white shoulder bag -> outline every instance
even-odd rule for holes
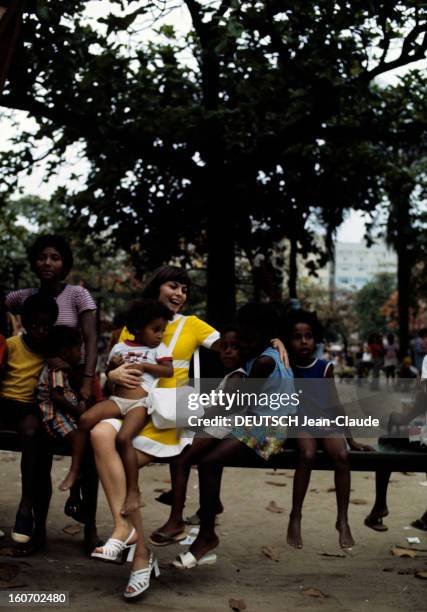
[[[148,394],[147,403],[148,408],[147,412],[151,416],[153,424],[157,429],[164,429],[177,428],[179,419],[177,412],[177,406],[187,408],[188,402],[188,396],[192,393],[197,392],[196,389],[188,385],[175,388],[157,388],[159,380],[157,378]],[[184,325],[187,317],[182,316],[179,322],[172,338],[168,346],[169,351],[172,354]],[[193,356],[194,362],[194,377],[197,381],[197,385],[199,388],[200,372],[200,368],[199,349],[196,349]],[[186,426],[183,422],[180,426]],[[186,410],[179,412],[186,412]]]

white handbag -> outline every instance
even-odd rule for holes
[[[158,388],[157,385],[160,379],[156,379],[151,390],[148,392],[147,405],[147,412],[151,417],[153,425],[158,429],[164,429],[177,428],[178,426],[185,427],[184,415],[187,411],[188,403],[188,396],[192,393],[198,392],[195,388],[188,385],[175,388]],[[187,317],[182,316],[179,322],[172,338],[168,346],[170,352],[172,354]],[[194,378],[198,387],[200,383],[200,367],[199,348],[193,354]]]

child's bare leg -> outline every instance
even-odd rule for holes
[[[198,559],[219,545],[219,540],[215,530],[215,520],[218,501],[220,497],[220,490],[223,467],[231,458],[244,461],[251,457],[254,451],[234,437],[220,440],[204,454],[199,463],[200,512],[200,530],[195,540],[188,550]]]
[[[387,491],[392,471],[388,470],[380,469],[376,471],[376,496],[374,504],[369,514],[364,521],[365,525],[377,531],[386,531],[387,527],[383,523],[382,519],[388,515],[387,498]]]
[[[59,490],[64,491],[71,489],[78,479],[80,475],[80,471],[83,458],[88,441],[88,432],[77,429],[68,434],[67,439],[70,441],[72,450],[72,457],[70,470],[65,478],[59,486]]]
[[[337,515],[336,528],[339,533],[339,543],[342,548],[349,548],[353,546],[354,542],[348,522],[348,509],[350,493],[350,483],[351,479],[347,448],[345,439],[342,437],[335,438],[332,437],[323,439],[324,448],[335,464],[335,481],[337,504]]]
[[[39,452],[41,441],[41,429],[39,419],[33,414],[26,415],[20,424],[21,444],[22,444],[21,465],[22,487],[22,495],[18,511],[21,514],[26,517],[31,517],[33,512],[34,497],[37,485],[37,466],[36,462]]]
[[[287,541],[289,545],[298,548],[303,548],[303,543],[301,533],[301,528],[302,508],[310,479],[312,467],[317,447],[317,443],[316,439],[304,434],[304,438],[302,435],[297,437],[297,444],[299,451],[299,463],[294,475],[293,486],[293,503],[288,525],[287,534]]]
[[[192,465],[197,463],[205,453],[218,443],[218,439],[211,437],[196,437],[192,445],[185,448],[180,455],[175,458],[170,464],[171,468],[172,486],[172,504],[169,518],[164,525],[157,530],[161,533],[172,537],[184,531],[185,525],[183,518],[183,510],[185,505],[187,485],[191,467]]]
[[[121,417],[121,413],[117,404],[111,400],[106,400],[96,404],[81,414],[78,424],[80,430],[88,432],[100,422],[104,419]]]
[[[143,427],[146,420],[146,410],[143,406],[134,408],[126,414],[121,428],[116,438],[116,445],[124,466],[126,477],[126,498],[121,511],[122,516],[127,516],[136,511],[140,505],[140,499],[138,485],[138,465],[136,452],[132,445],[132,441],[138,434]]]

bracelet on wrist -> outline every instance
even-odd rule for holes
[[[89,374],[85,373],[84,372],[83,377],[90,378],[95,378],[95,374]]]

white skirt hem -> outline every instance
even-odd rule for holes
[[[192,444],[194,433],[186,430],[182,430],[178,444],[174,445],[167,445],[147,437],[140,435],[135,438],[132,443],[135,449],[148,455],[161,458],[171,457],[179,455],[186,446]],[[122,423],[119,419],[112,418],[110,419],[104,419],[102,422],[111,424],[116,431],[120,430]]]

